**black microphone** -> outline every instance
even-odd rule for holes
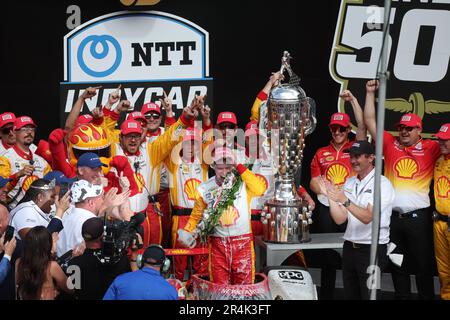
[[[140,166],[139,162],[134,162],[134,164],[133,165],[136,172],[139,170]]]
[[[30,161],[29,159],[29,164],[33,166],[35,162],[32,158]]]

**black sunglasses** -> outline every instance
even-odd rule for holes
[[[158,119],[162,116],[159,114],[153,113],[151,114],[146,114],[145,117],[147,119],[153,118],[154,119]]]
[[[338,125],[336,126],[329,126],[329,127],[331,131],[331,132],[335,132],[338,128],[339,132],[341,132],[342,133],[346,131],[347,129],[347,127],[343,127],[343,126]]]
[[[2,128],[1,131],[3,135],[7,135],[11,132],[13,128],[11,127],[7,128]]]
[[[417,128],[417,127],[401,126],[400,126],[397,128],[400,133],[402,131],[405,130],[408,132],[411,132],[413,130]]]

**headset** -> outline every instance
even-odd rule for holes
[[[164,274],[165,273],[169,271],[170,265],[171,264],[170,259],[166,258],[165,252],[162,246],[156,244],[152,244],[148,246],[146,250],[149,248],[156,248],[160,249],[163,253],[163,257],[161,261],[152,264],[143,260],[143,254],[139,254],[137,257],[136,262],[139,269],[143,268],[145,263],[152,265],[159,266],[161,267],[160,272]]]

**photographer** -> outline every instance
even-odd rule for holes
[[[104,223],[102,218],[90,218],[83,223],[82,230],[82,235],[86,245],[86,249],[82,255],[74,258],[69,262],[69,266],[78,266],[80,271],[79,288],[75,287],[75,298],[79,300],[101,300],[114,279],[121,274],[131,271],[130,263],[126,255],[126,251],[124,250],[118,262],[114,263],[107,263],[101,262],[103,241]]]
[[[134,272],[130,272],[117,277],[111,285],[102,300],[178,300],[178,294],[175,288],[170,283],[165,280],[161,274],[168,266],[164,250],[160,245],[150,245],[145,251],[142,257],[142,264],[139,270]]]

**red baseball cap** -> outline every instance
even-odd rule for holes
[[[398,128],[398,126],[403,125],[409,127],[417,127],[422,128],[422,120],[418,115],[411,113],[407,113],[402,116],[400,120],[396,125]]]
[[[145,116],[141,113],[143,112],[137,111],[133,111],[135,112],[130,113],[127,118],[127,120],[142,120],[146,121]]]
[[[438,138],[438,139],[445,140],[450,140],[450,123],[445,123],[447,124],[442,125],[439,130],[436,134],[434,134],[432,135]]]
[[[350,117],[345,113],[337,112],[339,113],[334,113],[331,117],[330,121],[329,126],[334,125],[339,125],[345,127],[349,127],[350,125]]]
[[[133,133],[141,134],[142,132],[142,128],[140,122],[135,120],[127,120],[123,122],[121,126],[121,134],[123,135],[127,135]]]
[[[76,122],[76,126],[80,125],[85,124],[91,123],[93,119],[93,116],[88,114],[84,114],[86,115],[81,115],[77,118]]]
[[[14,114],[10,112],[6,112],[0,115],[0,128],[1,128],[7,124],[12,123],[12,124],[15,122],[16,118]]]
[[[227,122],[237,125],[237,120],[236,115],[232,112],[220,112],[217,119],[217,125],[222,123]]]
[[[147,113],[151,112],[155,112],[159,114],[161,114],[161,112],[160,107],[156,104],[152,102],[151,102],[144,104],[141,109],[141,113],[144,115]]]
[[[259,134],[259,129],[258,122],[253,120],[248,123],[247,124],[245,128],[245,136],[249,136],[255,134]]]
[[[187,141],[194,140],[201,142],[202,140],[201,133],[199,132],[196,133],[192,127],[188,127],[190,128],[187,128],[183,137],[183,142]]]
[[[26,116],[22,116],[18,118],[17,117],[14,123],[14,130],[18,130],[23,127],[29,125],[30,125],[36,128],[37,127],[35,123],[33,121],[31,117]]]

